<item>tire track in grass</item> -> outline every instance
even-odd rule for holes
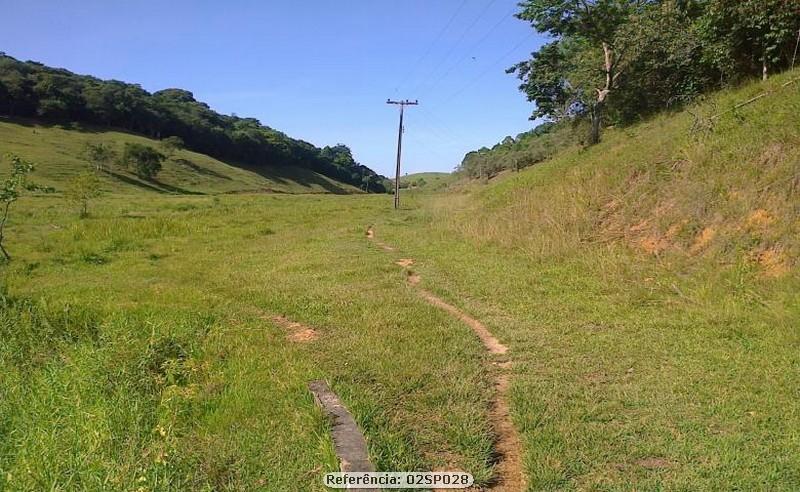
[[[522,465],[521,443],[517,432],[511,420],[508,399],[512,361],[506,356],[508,348],[497,339],[484,324],[426,289],[419,287],[421,277],[412,270],[414,260],[410,258],[401,258],[394,262],[407,273],[407,282],[430,304],[448,313],[470,327],[490,354],[496,356],[497,360],[493,361],[494,391],[489,416],[495,435],[495,452],[497,460],[494,468],[495,480],[489,489],[500,492],[517,492],[525,489],[526,483]],[[373,227],[369,226],[366,234],[367,238],[386,251],[396,251],[396,249],[377,239]]]

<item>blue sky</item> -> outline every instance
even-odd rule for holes
[[[81,73],[138,83],[150,91],[171,87],[185,88],[219,112],[255,117],[265,124],[320,146],[342,142],[352,147],[356,159],[385,175],[393,175],[397,125],[397,107],[385,104],[387,98],[419,99],[421,105],[407,109],[403,159],[404,172],[449,171],[459,163],[464,153],[533,127],[528,117],[533,109],[517,89],[518,81],[503,69],[526,57],[544,41],[527,24],[512,17],[518,0],[465,0],[237,1],[150,1],[84,0],[78,1],[0,0],[3,22],[0,32],[0,49],[17,58],[30,59]]]

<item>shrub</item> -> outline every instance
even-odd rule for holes
[[[162,162],[166,157],[154,148],[146,145],[135,143],[126,143],[123,155],[123,163],[137,175],[140,179],[153,180],[162,168]]]

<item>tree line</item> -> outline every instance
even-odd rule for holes
[[[656,112],[678,108],[705,93],[734,85],[755,77],[767,78],[774,73],[789,68],[795,61],[800,21],[800,0],[524,0],[516,17],[529,23],[536,32],[547,36],[549,40],[524,60],[507,69],[520,79],[520,89],[535,106],[531,119],[545,120],[545,126],[498,144],[494,151],[483,149],[467,154],[459,167],[472,176],[487,176],[498,170],[530,165],[551,155],[554,150],[573,143],[595,144],[600,140],[603,126],[630,124]],[[537,149],[526,154],[520,150],[531,145]]]
[[[206,104],[196,100],[190,91],[172,88],[149,93],[139,85],[75,74],[67,70],[49,67],[34,61],[21,61],[0,52],[0,115],[35,118],[54,123],[82,123],[123,129],[157,139],[179,137],[188,149],[228,161],[249,166],[304,167],[370,192],[387,192],[386,179],[355,160],[349,148],[341,144],[319,148],[305,141],[291,138],[283,133],[262,124],[257,119],[217,113]]]

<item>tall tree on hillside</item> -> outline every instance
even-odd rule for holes
[[[765,80],[772,69],[789,65],[794,49],[796,37],[800,26],[800,0],[709,0],[705,6],[701,22],[701,28],[706,42],[708,59],[717,66],[730,78],[740,74],[753,74],[758,71]]]
[[[624,71],[626,59],[624,49],[617,43],[616,34],[631,15],[642,11],[658,0],[527,0],[519,5],[523,8],[516,17],[529,22],[539,32],[553,36],[555,40],[534,53],[532,59],[516,65],[509,70],[516,71],[523,81],[522,88],[528,95],[529,99],[537,103],[537,115],[558,118],[576,112],[588,112],[592,120],[590,143],[598,142],[605,108],[610,94],[618,88],[619,80]]]
[[[86,142],[82,153],[84,157],[96,171],[106,171],[107,169],[117,157],[117,153],[113,146],[110,144],[99,142],[101,143]]]

